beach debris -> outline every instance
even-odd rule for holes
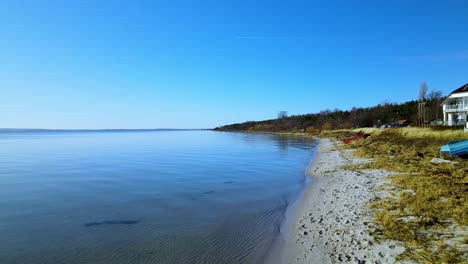
[[[352,142],[353,141],[361,139],[364,139],[372,135],[368,134],[367,134],[360,132],[359,131],[358,135],[354,136],[343,141],[344,144],[348,144]]]
[[[405,194],[415,195],[415,191],[411,189],[405,189],[400,191],[402,192],[400,193],[407,193]]]
[[[448,160],[439,158],[433,158],[431,161],[432,164],[442,164],[447,163],[458,164],[458,162]]]

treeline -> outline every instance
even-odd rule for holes
[[[250,121],[242,123],[228,125],[216,128],[214,130],[229,131],[240,131],[289,132],[309,132],[311,133],[322,130],[341,129],[378,126],[379,127],[386,124],[397,124],[399,120],[406,120],[413,125],[418,125],[418,101],[415,100],[399,104],[393,103],[384,103],[373,107],[363,108],[353,108],[350,110],[324,110],[318,113],[291,116],[287,116],[284,111],[279,112],[277,119],[266,120],[262,121]],[[443,99],[440,92],[431,92],[426,100],[425,106],[426,118],[426,122],[443,119],[442,108],[440,105]]]

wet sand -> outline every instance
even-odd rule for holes
[[[289,227],[284,235],[285,243],[284,252],[280,255],[281,263],[395,263],[395,257],[403,251],[403,247],[397,241],[385,241],[377,243],[369,233],[376,230],[376,226],[371,223],[372,214],[368,208],[369,203],[377,196],[385,196],[384,191],[378,191],[378,187],[382,185],[391,173],[386,171],[376,170],[348,171],[343,169],[342,165],[366,162],[370,161],[354,157],[351,150],[336,150],[336,146],[342,143],[331,139],[319,139],[314,160],[307,172],[312,179],[292,216]]]

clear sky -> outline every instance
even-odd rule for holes
[[[278,111],[285,110],[290,114],[314,113],[324,109],[349,109],[354,106],[372,106],[386,101],[401,102],[417,98],[420,83],[426,80],[429,90],[441,90],[444,95],[468,82],[468,1],[307,1],[197,0],[109,1],[82,0],[76,1],[37,1],[0,1],[0,127],[35,128],[208,128],[235,122],[275,118]]]

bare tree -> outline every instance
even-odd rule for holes
[[[420,87],[419,94],[419,100],[420,102],[424,102],[426,97],[427,90],[427,86],[425,82],[423,82]]]
[[[440,101],[443,97],[442,92],[440,91],[436,91],[432,90],[428,93],[427,98],[429,100],[435,100]]]
[[[427,90],[427,86],[425,82],[423,82],[420,87],[419,94],[419,101],[418,118],[418,122],[420,127],[425,125],[426,119],[425,112],[425,101]]]
[[[442,103],[443,96],[441,91],[437,91],[431,90],[428,94],[426,98],[428,102],[429,114],[429,118],[433,120],[439,120],[439,114],[442,114],[442,109],[440,105],[441,101]]]
[[[280,119],[283,119],[287,117],[288,117],[287,111],[279,111],[277,116],[279,120]]]

